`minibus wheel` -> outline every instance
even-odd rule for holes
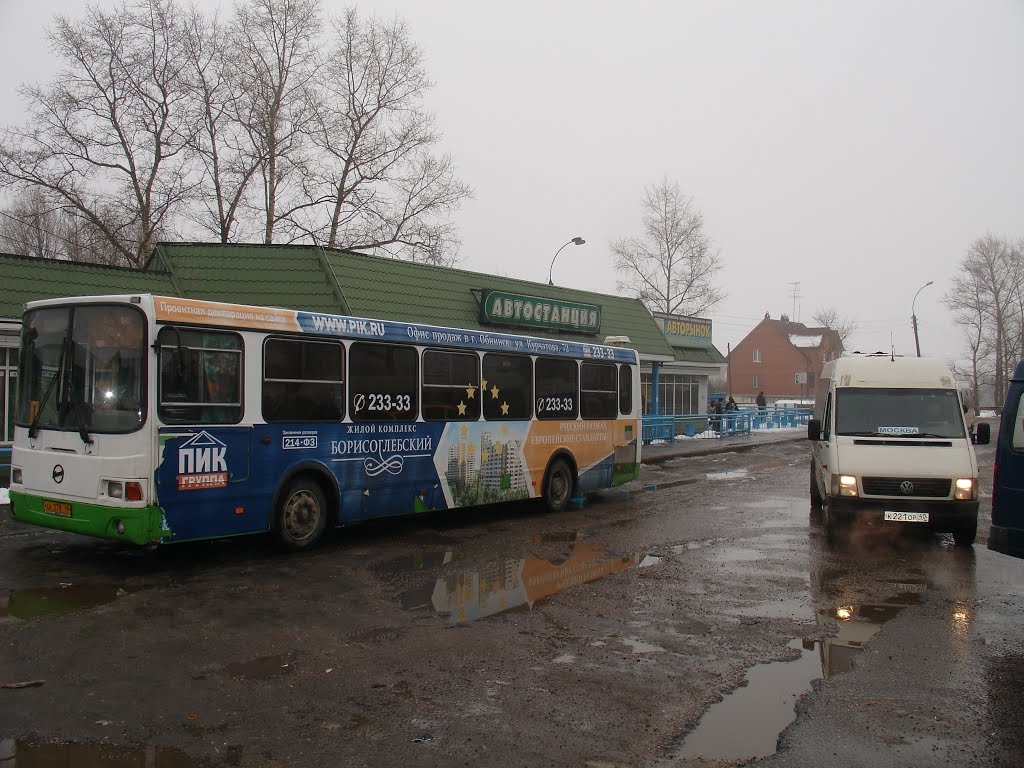
[[[820,510],[823,505],[823,499],[818,489],[816,478],[816,474],[814,461],[812,458],[810,466],[810,471],[809,492],[811,505],[815,510]]]
[[[969,547],[973,545],[977,535],[977,518],[974,521],[957,526],[952,532],[954,542],[957,547]]]
[[[561,512],[566,508],[572,496],[575,483],[573,472],[568,462],[564,459],[558,457],[549,466],[545,476],[543,496],[548,512]]]
[[[326,500],[321,486],[311,478],[301,477],[292,481],[282,495],[275,519],[274,532],[279,543],[284,549],[294,551],[311,547],[320,539],[327,525],[328,511]]]

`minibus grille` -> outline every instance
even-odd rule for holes
[[[863,486],[865,495],[877,496],[945,498],[950,495],[951,479],[922,478],[863,477]]]

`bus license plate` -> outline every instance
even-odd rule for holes
[[[894,511],[884,511],[884,520],[891,521],[908,522],[925,523],[929,522],[929,513]]]
[[[72,517],[72,505],[69,503],[44,500],[43,503],[43,511],[52,514],[64,517]]]

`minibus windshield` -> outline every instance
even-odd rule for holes
[[[956,389],[892,388],[837,388],[836,393],[836,431],[837,435],[918,438],[942,438],[946,439],[965,438],[964,419]]]

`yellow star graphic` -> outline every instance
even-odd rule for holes
[[[460,401],[458,405],[458,412],[460,416],[466,415],[466,411],[467,407],[465,403]]]
[[[463,425],[460,430],[460,435],[461,439],[465,440],[467,438],[468,434],[468,427],[464,425]]]
[[[501,406],[501,410],[502,414],[503,415],[507,416],[509,413],[509,408],[510,408],[507,402],[503,402]]]
[[[485,379],[481,379],[480,385],[482,390],[487,390],[488,386],[488,381]]]
[[[472,385],[468,385],[466,389],[468,399],[473,399],[475,396],[475,391],[476,387]]]
[[[493,399],[497,399],[499,394],[499,390],[495,384],[491,389],[490,391]]]

